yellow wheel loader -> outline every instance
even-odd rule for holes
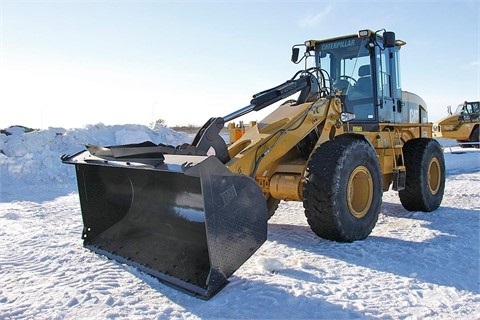
[[[480,124],[480,117],[479,119],[480,111],[480,102],[476,101],[472,102],[465,101],[464,103],[459,105],[453,115],[450,109],[448,110],[449,116],[445,117],[433,124],[433,136],[439,138],[456,139],[460,146],[465,148],[470,147],[480,148],[480,144],[479,140],[480,136],[479,128]]]
[[[168,284],[193,295],[209,299],[228,283],[228,279],[267,239],[267,222],[281,201],[303,201],[306,218],[313,232],[322,238],[342,242],[350,242],[366,238],[375,226],[381,207],[383,190],[397,190],[404,209],[414,211],[432,211],[439,207],[443,197],[445,181],[445,165],[441,147],[431,136],[432,124],[427,122],[426,103],[415,94],[401,91],[398,51],[406,43],[396,39],[393,32],[363,30],[355,34],[324,40],[310,40],[292,47],[292,62],[304,65],[292,78],[277,86],[254,95],[249,105],[225,116],[210,118],[198,132],[191,144],[177,146],[157,145],[150,142],[115,146],[87,146],[85,150],[61,158],[64,163],[75,165],[84,227],[82,237],[86,248],[120,262],[134,266]],[[254,123],[227,145],[220,133],[227,123],[251,112],[260,110],[278,102],[279,106],[261,121]],[[298,93],[294,100],[284,100]]]

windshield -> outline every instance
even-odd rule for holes
[[[316,56],[320,68],[326,70],[329,75],[329,86],[333,94],[340,95],[345,107],[345,111],[355,114],[355,119],[359,121],[374,121],[376,118],[376,112],[374,106],[374,92],[373,87],[371,57],[369,47],[370,40],[366,38],[365,39],[354,37],[338,39],[318,43],[316,47]]]
[[[463,110],[464,105],[463,104],[459,104],[461,105],[458,105],[457,110],[456,108],[455,114],[461,114]]]
[[[334,92],[339,92],[343,95],[353,95],[349,98],[355,98],[356,94],[360,99],[362,95],[372,95],[372,91],[370,78],[371,72],[369,51],[367,39],[353,37],[349,38],[328,41],[319,43],[317,51],[319,67],[327,71],[330,76],[330,85]]]

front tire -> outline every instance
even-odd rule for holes
[[[303,203],[307,220],[313,232],[322,238],[342,242],[350,242],[366,238],[372,231],[378,218],[382,200],[382,182],[379,163],[377,155],[369,143],[361,138],[352,138],[346,137],[325,142],[315,150],[307,165],[305,180],[303,187]]]
[[[270,219],[274,214],[278,208],[279,204],[281,200],[276,199],[270,196],[269,196],[267,200],[266,200],[268,212],[268,219]]]
[[[420,138],[407,141],[403,147],[403,151],[406,170],[406,184],[404,190],[399,191],[400,201],[405,209],[411,211],[420,211],[429,212],[438,208],[442,202],[445,185],[445,167],[444,156],[440,145],[436,140],[427,138]]]

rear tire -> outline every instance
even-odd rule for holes
[[[440,145],[436,140],[427,138],[420,138],[407,141],[403,147],[403,151],[406,170],[406,184],[404,190],[399,191],[400,201],[405,209],[411,211],[420,211],[429,212],[438,208],[442,201],[445,187],[445,167],[444,156]]]
[[[479,134],[480,135],[479,131],[479,127],[477,126],[472,132],[469,138],[469,141],[475,143],[475,144],[470,145],[475,148],[480,148],[480,145],[478,144],[480,140]]]
[[[382,181],[377,154],[368,142],[359,138],[337,138],[337,139],[325,142],[315,150],[307,165],[305,180],[303,187],[303,204],[308,222],[313,232],[322,238],[342,242],[350,242],[366,238],[371,232],[377,222],[382,200]]]

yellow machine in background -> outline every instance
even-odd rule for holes
[[[228,124],[228,128],[229,138],[228,143],[232,143],[242,137],[246,130],[247,130],[255,125],[256,125],[256,121],[252,121],[247,124],[246,125],[243,121],[237,122],[239,123],[232,122]]]
[[[191,144],[174,147],[148,143],[104,147],[87,145],[87,150],[62,157],[62,162],[75,165],[84,224],[83,239],[87,248],[121,262],[134,266],[183,291],[208,299],[228,284],[228,279],[267,239],[267,221],[274,213],[281,200],[302,202],[307,220],[313,232],[322,238],[343,242],[365,239],[374,227],[380,212],[383,192],[390,189],[397,190],[403,207],[412,211],[432,211],[439,207],[443,198],[445,182],[445,167],[442,149],[436,140],[432,139],[432,124],[428,122],[426,104],[419,96],[401,90],[399,52],[405,42],[395,39],[394,32],[362,30],[357,34],[322,40],[310,40],[292,47],[292,61],[296,64],[303,62],[304,66],[284,83],[254,95],[249,105],[223,117],[210,118],[199,131]],[[298,93],[296,98],[284,102],[263,119],[247,125],[230,125],[231,141],[227,144],[220,134],[227,123],[251,112],[263,109]]]
[[[471,147],[480,148],[480,132],[479,130],[480,120],[479,116],[480,112],[479,101],[471,102],[465,101],[464,103],[459,105],[453,115],[449,108],[449,116],[441,119],[433,125],[433,136],[437,138],[444,138],[457,140],[457,141],[461,147]]]

